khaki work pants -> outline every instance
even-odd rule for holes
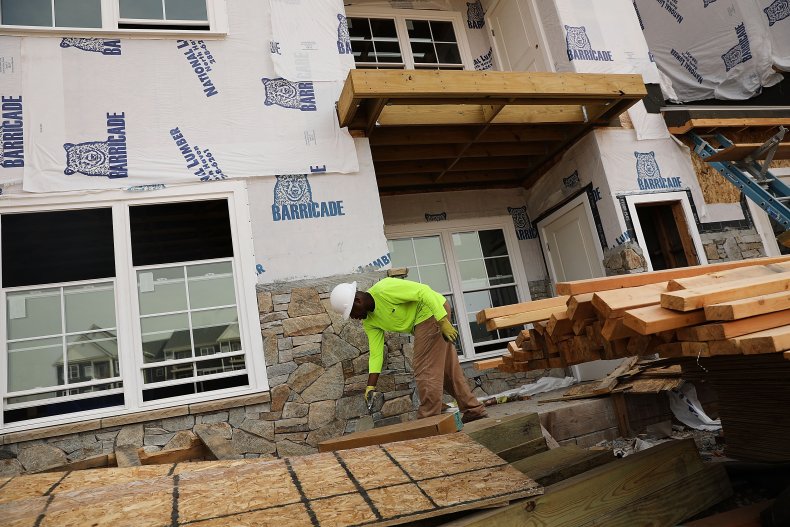
[[[466,378],[460,365],[454,343],[445,342],[436,319],[432,317],[414,326],[415,341],[413,355],[413,364],[420,403],[417,417],[421,418],[438,415],[442,412],[442,400],[444,390],[458,401],[460,411],[470,417],[485,415],[485,408],[471,392]],[[450,317],[450,307],[448,302],[444,306]]]

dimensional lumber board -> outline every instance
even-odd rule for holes
[[[335,527],[355,525],[385,526],[410,523],[420,519],[497,504],[542,493],[539,485],[463,434],[452,435],[255,463],[226,462],[226,466],[154,477],[141,476],[137,479],[118,482],[103,470],[90,488],[60,491],[57,479],[44,495],[19,497],[0,504],[0,516],[6,526],[56,525],[64,527],[93,526],[164,526],[199,525],[203,526],[252,525]],[[122,470],[133,471],[161,467],[136,467]],[[68,474],[54,475],[66,480],[75,475]],[[22,481],[29,476],[18,476],[9,482]],[[0,492],[0,498],[4,497],[8,483]]]
[[[622,316],[617,318],[608,318],[602,327],[601,334],[605,340],[612,341],[636,336],[639,334],[632,329],[624,325]]]
[[[496,419],[491,418],[475,421],[464,426],[463,432],[473,439],[493,452],[498,453],[536,439],[543,438],[539,416],[535,413],[520,413]]]
[[[754,296],[790,290],[790,272],[783,272],[764,277],[757,277],[733,281],[722,284],[661,294],[661,306],[679,311],[689,311],[702,308],[706,305],[747,298]]]
[[[706,316],[704,311],[700,310],[688,312],[679,312],[664,308],[659,305],[653,305],[644,307],[632,309],[625,312],[623,319],[623,323],[628,327],[634,330],[641,335],[648,335],[703,323],[706,321]]]
[[[512,466],[545,487],[607,463],[616,460],[611,450],[603,450],[597,451],[583,449],[575,445],[560,446],[560,447],[533,455],[511,463]]]
[[[709,305],[704,308],[706,319],[711,321],[716,320],[735,320],[768,313],[790,309],[790,290],[777,293],[750,297],[745,299]]]
[[[595,468],[559,482],[547,488],[544,495],[523,501],[498,509],[482,512],[446,524],[442,527],[584,527],[590,526],[611,527],[632,527],[636,525],[673,526],[686,517],[689,510],[700,511],[733,494],[722,466],[715,466],[712,470],[703,464],[691,438],[680,441],[669,441]],[[667,493],[680,499],[678,507],[669,513],[652,511],[649,507]],[[645,517],[654,514],[671,514],[683,516],[652,523]],[[642,509],[640,521],[632,521],[639,508]],[[690,488],[684,483],[695,484]]]
[[[546,308],[561,307],[565,306],[569,298],[568,296],[561,296],[551,298],[497,307],[486,308],[478,312],[476,316],[477,322],[482,325],[487,320],[494,318],[512,315],[524,312],[541,310]]]
[[[588,279],[569,282],[562,282],[555,285],[557,293],[563,295],[573,295],[646,285],[681,278],[700,275],[723,270],[756,265],[763,265],[790,261],[790,256],[781,256],[779,257],[769,257],[680,268],[618,276]]]
[[[318,446],[320,452],[328,452],[405,440],[422,438],[454,433],[461,429],[459,413],[434,416],[349,434],[321,442]]]
[[[594,307],[606,318],[614,318],[623,317],[626,311],[632,309],[660,303],[662,293],[666,292],[667,282],[659,282],[641,286],[597,292],[594,294],[592,302]]]
[[[548,450],[548,445],[546,439],[541,436],[541,437],[527,441],[509,448],[494,453],[496,454],[501,458],[510,463],[517,461]]]
[[[479,371],[499,367],[504,361],[499,357],[496,358],[483,360],[474,362],[474,368]]]
[[[736,161],[742,160],[762,147],[763,143],[742,143],[740,144],[734,144],[718,151],[704,160],[707,162]],[[774,153],[773,159],[777,160],[790,159],[790,143],[779,143]],[[761,156],[755,159],[766,159],[766,151]]]
[[[790,350],[790,324],[742,336],[736,339],[739,347],[744,355],[771,353],[775,353]]]
[[[563,313],[568,309],[564,306],[558,306],[532,311],[524,312],[502,317],[498,317],[487,320],[485,324],[488,331],[515,327],[530,323],[548,320],[553,313]]]
[[[775,500],[767,500],[709,516],[690,522],[684,523],[685,527],[761,527],[762,523],[760,517],[761,512],[773,504]]]
[[[546,328],[546,333],[552,337],[556,337],[570,333],[572,330],[572,323],[566,311],[552,313]]]
[[[712,323],[684,328],[678,331],[678,339],[682,340],[699,342],[729,339],[777,327],[790,322],[790,309],[784,311],[766,314],[733,321]]]
[[[567,312],[570,318],[574,321],[581,319],[591,318],[595,316],[595,310],[592,301],[594,293],[587,293],[573,296],[568,301],[568,308]]]
[[[790,263],[786,262],[780,263],[739,268],[710,273],[693,277],[674,279],[668,282],[668,291],[675,291],[703,287],[720,284],[730,281],[763,276],[768,276],[777,273],[790,271]]]
[[[655,347],[654,351],[659,354],[662,358],[681,357],[685,356],[696,357],[706,357],[711,355],[708,343],[702,342],[672,342],[659,345]]]

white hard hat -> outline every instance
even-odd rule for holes
[[[356,281],[351,283],[342,283],[335,286],[330,295],[330,303],[333,310],[339,314],[341,314],[344,320],[348,319],[353,306],[353,303],[357,289],[357,285]]]

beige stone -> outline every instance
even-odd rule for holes
[[[288,314],[291,317],[298,317],[325,313],[325,309],[320,300],[317,290],[313,288],[296,288],[292,290]]]
[[[235,397],[213,401],[209,401],[200,403],[196,403],[189,405],[189,413],[193,414],[209,412],[250,405],[270,402],[271,396],[269,392],[261,392],[263,393]]]
[[[270,292],[259,292],[257,296],[259,313],[264,314],[271,312],[273,308],[272,295]]]
[[[328,315],[324,313],[325,314],[310,315],[294,318],[287,319],[282,321],[284,336],[298,336],[303,335],[318,334],[322,332],[330,325],[331,321]]]
[[[50,437],[54,437],[95,430],[102,428],[102,420],[93,420],[83,422],[67,424],[27,431],[10,433],[5,435],[3,439],[3,444],[10,444],[17,443]]]
[[[413,410],[413,404],[410,396],[406,396],[390,400],[385,402],[381,410],[382,417],[388,417],[403,414]]]
[[[194,439],[196,438],[195,434],[191,431],[183,430],[176,433],[164,447],[165,450],[170,449],[181,449],[189,447]]]
[[[300,393],[318,379],[322,375],[325,370],[322,367],[310,362],[307,362],[300,365],[289,377],[288,383],[291,388],[298,393]]]
[[[290,395],[291,390],[288,385],[281,385],[272,389],[271,394],[272,395],[271,406],[272,412],[282,412],[285,403],[288,399]]]

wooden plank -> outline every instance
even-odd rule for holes
[[[141,466],[142,464],[136,447],[132,445],[122,445],[115,448],[116,463],[118,467],[128,467]]]
[[[48,495],[21,497],[3,504],[3,524],[112,527],[120,525],[276,525],[284,527],[369,525],[377,527],[413,523],[419,520],[505,502],[542,493],[539,485],[463,434],[419,439],[351,450],[265,461],[256,460],[216,462],[209,468],[188,470],[151,477],[152,467],[123,468],[124,478],[116,471],[84,471],[67,475],[69,491],[50,484]],[[78,478],[85,478],[91,485],[81,486]]]
[[[193,430],[200,439],[216,459],[221,460],[240,459],[243,457],[233,449],[231,441],[223,437],[217,432],[205,425],[196,425]]]
[[[610,290],[598,292],[594,294],[592,302],[595,308],[606,318],[616,318],[623,317],[626,311],[632,309],[657,304],[660,302],[662,293],[666,292],[666,288],[667,282],[660,282],[641,286]]]
[[[556,284],[556,292],[561,295],[575,295],[659,283],[674,279],[682,278],[735,268],[790,261],[790,256],[781,256],[779,257],[770,257],[696,266],[634,274],[581,280],[570,282],[563,282]]]
[[[515,340],[516,345],[520,348],[525,341],[529,341],[529,330],[525,329],[520,331]]]
[[[790,309],[790,291],[784,291],[782,292],[764,295],[754,296],[744,299],[708,305],[704,307],[706,320],[735,320],[768,313]]]
[[[613,388],[617,385],[618,378],[626,372],[629,371],[638,360],[638,357],[631,357],[625,359],[622,363],[599,382],[597,386],[593,390],[593,394],[603,394],[611,392]]]
[[[568,315],[573,321],[595,317],[595,311],[592,302],[594,293],[586,293],[569,297],[568,304]]]
[[[730,128],[769,127],[784,125],[790,125],[790,119],[785,117],[761,117],[759,118],[709,118],[691,119],[682,125],[675,127],[669,127],[669,132],[676,135],[682,135],[696,128],[704,128],[708,129],[725,127]]]
[[[496,358],[488,359],[477,361],[473,364],[474,368],[479,371],[489,369],[496,368],[501,365],[503,361],[501,357]]]
[[[463,431],[473,439],[495,453],[502,452],[532,440],[542,438],[540,419],[536,413],[522,413],[495,419],[491,418],[475,421],[464,426]]]
[[[743,354],[752,354],[775,353],[790,350],[790,324],[754,333],[737,338],[738,344]]]
[[[549,336],[554,337],[571,333],[572,329],[572,323],[565,310],[563,311],[553,313],[550,317],[546,329]]]
[[[544,438],[549,449],[555,449],[560,447],[559,443],[556,441],[546,429],[546,428],[541,425],[541,432]]]
[[[675,291],[715,285],[724,283],[728,281],[765,276],[769,276],[776,273],[790,271],[790,262],[782,262],[782,263],[744,267],[716,272],[693,277],[674,279],[669,281],[667,287],[668,291]]]
[[[546,451],[511,463],[512,467],[523,473],[543,486],[548,486],[596,467],[612,462],[616,459],[610,450],[592,451],[582,449],[574,445],[569,445]]]
[[[659,354],[662,358],[680,357],[687,356],[695,357],[700,356],[709,356],[710,354],[708,343],[698,342],[671,342],[654,347],[654,351]]]
[[[562,307],[566,306],[569,296],[559,296],[540,300],[483,309],[477,313],[476,318],[479,324],[485,323],[488,319],[513,315],[525,312],[543,310],[549,308]]]
[[[626,311],[623,320],[624,325],[632,329],[641,335],[650,335],[662,332],[703,323],[706,321],[706,315],[703,310],[699,310],[687,312],[679,312],[664,308],[659,305],[653,305]]]
[[[442,414],[439,415],[398,424],[380,427],[365,431],[354,433],[324,441],[318,444],[319,452],[329,452],[406,440],[437,436],[445,434],[451,434],[459,430],[456,414]]]
[[[790,310],[778,312],[732,321],[706,324],[685,328],[678,331],[678,340],[703,342],[708,341],[729,339],[781,326],[790,321]]]
[[[210,458],[214,457],[198,437],[191,440],[189,447],[175,449],[168,449],[150,453],[145,452],[142,448],[137,452],[142,465],[168,464],[185,462],[199,459]]]
[[[633,337],[639,335],[636,331],[624,325],[623,318],[610,318],[606,320],[602,328],[601,333],[604,339],[611,341]]]
[[[114,452],[109,454],[102,454],[76,461],[48,468],[43,471],[45,472],[65,472],[91,469],[116,466],[116,461]]]
[[[737,143],[722,149],[705,159],[706,162],[735,161],[742,160],[751,155],[764,145],[761,143]],[[778,160],[790,159],[790,143],[779,143],[775,151],[773,159]],[[762,155],[752,159],[767,159],[765,151]]]
[[[714,465],[715,473],[704,467],[692,439],[678,441],[670,441],[595,468],[559,482],[548,488],[543,496],[497,509],[480,513],[445,524],[444,527],[488,527],[494,525],[498,527],[579,527],[583,526],[630,527],[637,525],[672,526],[686,517],[689,510],[703,510],[711,504],[706,491],[704,499],[695,492],[688,492],[689,488],[700,489],[701,495],[704,488],[712,486],[716,499],[720,500],[732,495],[727,483],[711,486],[711,482],[728,481],[722,465]],[[673,490],[678,490],[671,496],[693,501],[695,506],[683,501],[676,508],[668,507],[674,516],[671,522],[651,523],[651,515],[665,514],[653,507],[651,502],[642,502],[645,518],[634,520],[640,502],[651,497],[659,499]],[[622,518],[621,510],[628,512]],[[603,518],[605,522],[599,523],[598,518]]]
[[[706,305],[747,298],[754,296],[790,290],[790,272],[784,272],[765,277],[750,278],[729,282],[723,284],[661,294],[661,306],[679,311],[691,311],[697,309],[701,309]]]
[[[520,326],[530,323],[547,320],[555,313],[564,313],[567,307],[563,306],[555,307],[519,313],[502,317],[496,317],[486,321],[486,329],[490,331]]]
[[[761,512],[774,503],[774,500],[767,500],[709,516],[698,520],[684,523],[684,527],[761,527],[762,523],[760,517]]]
[[[495,452],[493,452],[506,461],[511,463],[548,450],[548,446],[545,438],[541,436],[539,438],[530,440],[506,449]]]

